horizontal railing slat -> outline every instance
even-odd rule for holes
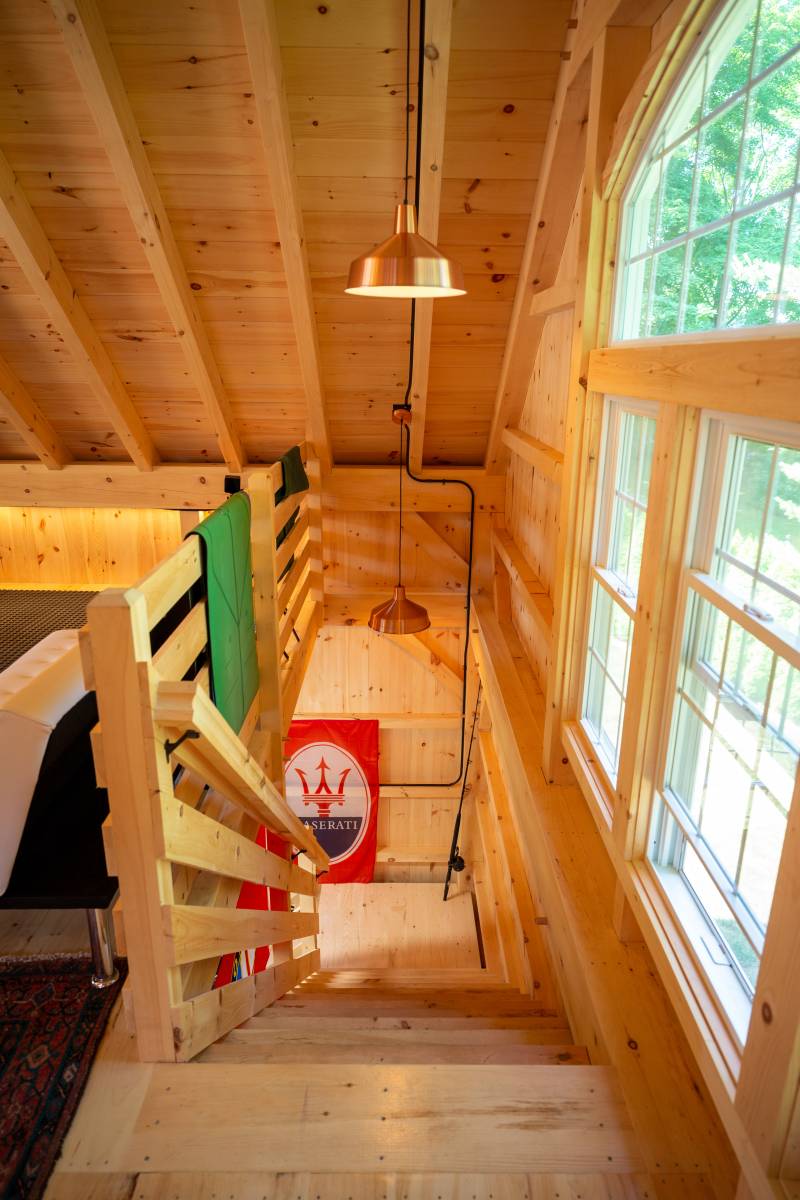
[[[281,795],[202,689],[189,682],[163,682],[158,687],[155,710],[157,722],[173,731],[173,737],[191,729],[199,734],[199,738],[184,741],[173,753],[175,759],[194,770],[237,802],[261,823],[286,836],[295,846],[305,849],[317,866],[323,869],[328,866],[328,857],[317,842],[312,830],[301,822],[291,811]]]
[[[201,812],[173,800],[165,800],[162,804],[162,818],[165,857],[172,862],[258,884],[306,895],[313,895],[315,888],[314,876]]]
[[[207,622],[205,601],[199,601],[154,655],[152,663],[163,679],[180,680],[207,644]]]
[[[295,556],[295,560],[290,570],[279,585],[276,604],[277,613],[281,614],[287,609],[294,593],[311,555],[311,544],[310,539],[306,539],[299,553]]]
[[[301,643],[295,646],[290,659],[282,674],[282,709],[284,733],[287,731],[295,711],[305,675],[316,640],[317,634],[322,624],[322,605],[309,597],[297,625]]]
[[[275,558],[276,573],[279,580],[293,554],[297,551],[301,541],[308,532],[309,522],[307,511],[303,511],[288,536],[277,550]]]
[[[281,618],[282,622],[279,634],[279,644],[280,652],[284,651],[307,598],[311,581],[311,570],[309,566],[300,582],[285,616]]]
[[[282,530],[294,511],[303,508],[306,493],[298,493],[287,497],[275,506],[274,513],[274,526],[276,537]]]
[[[246,947],[270,945],[308,936],[318,932],[319,923],[317,914],[214,907],[198,905],[164,905],[162,909],[164,934],[169,961],[176,966],[238,951]]]

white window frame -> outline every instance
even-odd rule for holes
[[[669,799],[664,786],[668,767],[672,726],[690,594],[705,599],[772,651],[800,671],[800,638],[768,621],[761,620],[711,575],[721,505],[725,498],[725,475],[729,440],[738,436],[800,448],[800,426],[735,414],[704,413],[693,491],[692,517],[688,534],[670,660],[671,698],[667,704],[659,744],[656,776],[657,784],[649,817],[648,852],[645,861],[646,872],[670,907],[683,933],[683,948],[688,949],[696,967],[722,1002],[721,1014],[741,1051],[747,1036],[753,991],[723,946],[709,916],[677,869],[654,863],[651,851],[654,840],[664,837],[664,812],[669,814],[704,865],[753,950],[761,957],[765,933],[742,900],[731,890],[728,878],[705,843],[699,838],[679,801]],[[714,959],[714,946],[722,958]]]
[[[615,485],[620,449],[620,431],[623,414],[629,413],[658,421],[659,407],[655,402],[619,396],[607,395],[604,400],[603,434],[601,441],[601,469],[598,477],[585,626],[582,639],[581,672],[579,687],[579,726],[588,743],[597,754],[597,763],[610,787],[615,788],[618,771],[610,760],[601,742],[591,734],[585,714],[588,658],[592,652],[590,644],[593,607],[594,585],[598,584],[631,621],[631,635],[628,652],[628,665],[632,656],[636,632],[637,612],[636,595],[608,566],[611,548]],[[621,694],[622,704],[619,739],[621,746],[626,716],[626,694]],[[607,673],[598,659],[598,668]],[[610,809],[604,815],[610,821]],[[608,685],[617,688],[609,678]]]

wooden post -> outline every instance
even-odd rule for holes
[[[163,857],[162,802],[173,799],[172,774],[160,729],[152,719],[157,680],[151,662],[150,641],[145,597],[138,591],[114,589],[98,595],[87,608],[100,721],[102,726],[106,778],[125,923],[125,934],[139,1054],[143,1061],[171,1061],[175,1059],[171,1008],[182,1000],[180,970],[168,964],[162,925],[162,906],[174,903],[171,866]]]
[[[259,711],[258,728],[260,736],[262,761],[267,775],[283,795],[284,789],[282,757],[281,698],[281,654],[279,642],[279,615],[277,611],[277,588],[275,510],[275,497],[272,473],[266,471],[251,473],[247,482],[251,505],[251,548],[253,572],[256,637],[259,672]]]
[[[749,1027],[736,1094],[735,1107],[742,1119],[756,1153],[768,1177],[778,1177],[783,1167],[789,1177],[796,1177],[798,1164],[796,1123],[794,1139],[791,1135],[800,1078],[800,990],[797,985],[800,962],[800,924],[797,919],[800,882],[800,776],[798,772],[794,789]],[[782,1163],[788,1145],[790,1149],[789,1161]]]
[[[649,30],[641,28],[607,27],[592,50],[589,117],[578,243],[579,275],[574,316],[570,378],[566,414],[566,447],[562,479],[558,548],[553,591],[554,613],[552,649],[547,689],[543,766],[545,777],[552,782],[564,779],[561,725],[577,709],[577,639],[583,631],[594,508],[593,502],[604,397],[587,391],[589,350],[607,340],[616,234],[617,202],[603,202],[601,173],[612,138],[616,116],[649,50]]]
[[[613,816],[614,836],[626,859],[644,855],[656,780],[656,771],[664,721],[669,719],[665,703],[673,631],[680,615],[680,586],[691,506],[692,482],[700,425],[700,410],[665,404],[660,415],[654,450],[647,521],[641,568],[625,710],[632,716],[623,726],[617,784],[617,800]]]

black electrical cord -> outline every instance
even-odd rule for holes
[[[428,485],[458,485],[467,489],[470,496],[470,509],[468,571],[466,594],[459,765],[459,774],[451,781],[440,783],[417,782],[411,783],[393,783],[385,786],[440,788],[452,787],[458,784],[464,774],[464,757],[466,737],[466,717],[469,643],[471,610],[471,587],[473,568],[475,498],[474,489],[467,481],[460,479],[426,478],[412,474],[410,467],[410,433],[407,426],[400,424],[400,469],[401,489],[403,470],[413,481]],[[419,30],[415,164],[415,203],[418,213],[420,194],[424,77],[426,0],[419,0]],[[407,203],[408,160],[409,154],[410,71],[410,26],[411,0],[407,2],[406,105],[406,166],[404,184],[404,203]],[[411,299],[408,375],[403,407],[410,408],[409,402],[413,381],[416,302]],[[406,451],[403,457],[403,432],[406,428]],[[401,490],[401,522],[400,537],[402,540],[402,494]]]
[[[420,0],[419,18],[416,142],[415,147],[415,173],[414,202],[417,215],[419,214],[421,187],[422,119],[424,94],[425,26],[426,0]],[[410,128],[410,34],[411,0],[408,0],[407,9],[406,97],[406,131],[405,154],[404,203],[408,203],[408,175]],[[415,325],[416,313],[416,300],[412,298],[411,302],[410,325],[409,358],[407,386],[404,398],[404,404],[408,405],[413,381]]]
[[[403,470],[410,479],[423,485],[442,486],[461,486],[469,492],[470,500],[470,511],[467,584],[466,588],[463,666],[459,771],[455,778],[449,781],[436,783],[425,781],[387,783],[383,786],[418,788],[448,788],[457,785],[461,780],[464,773],[465,758],[467,694],[471,613],[471,592],[473,569],[474,540],[475,497],[474,488],[465,480],[461,479],[424,477],[414,474],[410,468],[410,431],[407,426],[401,424],[401,446],[403,428],[406,432],[406,446],[401,465],[401,478]]]
[[[462,817],[463,805],[465,797],[477,723],[479,715],[482,690],[482,685],[479,683],[472,723],[466,767],[464,771],[460,798],[454,824],[443,894],[443,900],[447,902],[452,872],[460,872],[464,869],[465,863],[459,852],[459,840]]]

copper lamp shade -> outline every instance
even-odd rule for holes
[[[436,247],[417,232],[417,218],[415,206],[411,204],[398,204],[396,210],[395,233],[368,253],[352,261],[346,292],[358,295],[393,298],[433,298],[450,297],[465,294],[463,272],[460,264],[442,254]]]
[[[426,609],[407,598],[404,586],[398,583],[391,599],[373,609],[368,622],[370,628],[380,633],[400,635],[420,632],[430,627],[430,620]]]

